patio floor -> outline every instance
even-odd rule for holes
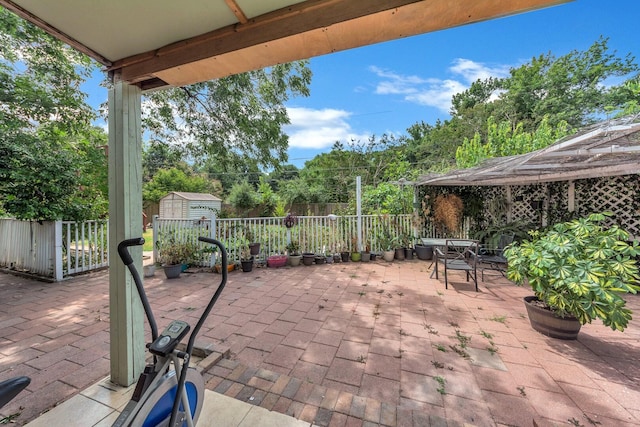
[[[561,425],[640,426],[640,321],[634,319],[624,333],[611,331],[598,322],[584,326],[577,341],[563,341],[545,337],[531,329],[521,298],[531,292],[488,272],[477,293],[461,274],[446,291],[442,280],[429,279],[429,261],[410,261],[351,263],[275,269],[255,269],[249,273],[235,272],[203,329],[198,341],[201,347],[213,344],[218,351],[230,350],[230,358],[221,360],[205,373],[207,389],[320,426],[452,426],[468,424],[479,426],[546,426]],[[0,380],[21,374],[33,377],[30,387],[0,411],[5,416],[25,407],[15,423],[19,426],[109,375],[109,343],[108,275],[104,271],[53,285],[0,273]],[[160,328],[173,319],[182,319],[193,325],[221,277],[205,272],[182,275],[180,279],[168,281],[159,273],[145,282]],[[640,311],[640,296],[628,297],[630,309]]]

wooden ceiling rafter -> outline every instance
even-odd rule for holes
[[[235,0],[225,0],[225,2],[230,10],[231,10],[238,20],[240,24],[246,24],[248,21],[248,19],[244,12]]]

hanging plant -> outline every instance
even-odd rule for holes
[[[288,213],[284,219],[283,222],[286,228],[291,228],[296,225],[297,225],[298,221],[298,217],[293,213]]]
[[[456,233],[459,229],[462,218],[463,208],[463,202],[456,194],[448,194],[446,195],[441,195],[437,196],[434,202],[434,219],[436,223],[445,229],[448,233]]]

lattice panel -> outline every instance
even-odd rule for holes
[[[583,216],[595,212],[611,211],[615,214],[609,221],[613,224],[618,223],[635,238],[640,238],[640,175],[628,175],[617,177],[606,177],[576,181],[575,189],[576,197],[575,204],[578,215]]]
[[[507,209],[508,209],[506,197],[506,187],[502,186],[490,186],[483,188],[483,201],[484,199],[483,212],[486,225],[495,224],[503,224],[507,223]]]
[[[512,203],[511,207],[512,221],[531,222],[537,224],[541,224],[542,218],[542,202],[546,199],[547,187],[546,183],[537,185],[532,185],[512,187]],[[533,203],[538,203],[538,207]]]

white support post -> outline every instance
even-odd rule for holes
[[[356,176],[356,191],[357,213],[357,242],[358,248],[357,246],[357,251],[363,251],[362,242],[362,223],[361,200],[361,176]]]
[[[55,281],[63,281],[63,252],[62,225],[62,221],[59,220],[54,222],[54,269],[53,273]]]
[[[109,250],[111,254],[117,254],[117,244],[125,239],[142,237],[142,172],[141,89],[116,80],[113,88],[109,90],[109,149],[108,153],[109,173]],[[142,306],[131,276],[119,258],[115,255],[111,260],[109,271],[110,309],[110,346],[111,380],[120,385],[127,386],[136,381],[144,366],[145,353],[144,338],[144,319]],[[130,247],[135,267],[142,273],[142,246]]]

